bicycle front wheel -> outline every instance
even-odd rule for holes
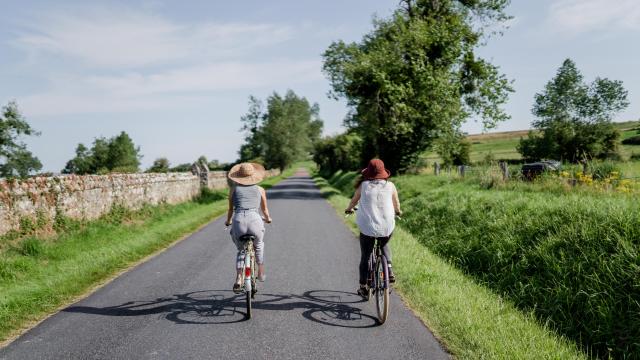
[[[375,277],[375,294],[377,314],[380,324],[384,324],[388,317],[389,309],[389,293],[388,270],[386,257],[380,256],[376,262]]]

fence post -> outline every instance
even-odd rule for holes
[[[502,174],[504,182],[505,180],[506,182],[509,178],[509,173],[508,166],[506,162],[500,162],[499,164]]]
[[[434,172],[436,176],[439,175],[440,175],[440,164],[437,162],[435,162],[434,165]]]
[[[465,167],[464,165],[460,165],[459,167],[458,165],[458,171],[459,175],[463,178],[465,177]]]

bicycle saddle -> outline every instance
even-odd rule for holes
[[[256,237],[254,235],[248,234],[244,234],[246,235],[241,235],[239,239],[243,242],[251,241],[255,241]]]

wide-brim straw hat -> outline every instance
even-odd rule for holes
[[[241,185],[253,185],[258,183],[264,179],[266,173],[265,169],[262,165],[255,163],[241,163],[232,167],[228,173],[228,177],[231,181]]]

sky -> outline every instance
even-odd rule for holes
[[[96,137],[111,137],[125,130],[141,148],[143,169],[149,167],[155,158],[166,157],[174,165],[193,161],[201,155],[224,162],[235,161],[242,141],[240,117],[247,112],[249,95],[264,99],[274,92],[283,93],[289,89],[319,105],[325,136],[343,131],[342,121],[348,110],[343,100],[338,101],[328,98],[329,83],[321,70],[323,51],[335,40],[357,41],[372,28],[373,16],[388,17],[398,4],[397,0],[302,1],[292,0],[222,2],[205,0],[181,1],[88,1],[3,0],[0,24],[0,106],[15,100],[26,119],[42,135],[23,139],[43,164],[43,171],[59,172],[73,155],[78,143],[91,144]],[[572,58],[589,83],[598,76],[622,81],[629,92],[630,107],[616,117],[616,121],[640,119],[640,47],[636,46],[640,30],[640,0],[513,0],[507,11],[513,17],[503,35],[489,38],[478,54],[498,66],[513,83],[515,90],[504,108],[512,118],[498,126],[498,131],[528,129],[533,118],[530,111],[534,97],[554,75],[564,59]],[[471,120],[462,129],[470,133],[482,132],[481,125]]]

